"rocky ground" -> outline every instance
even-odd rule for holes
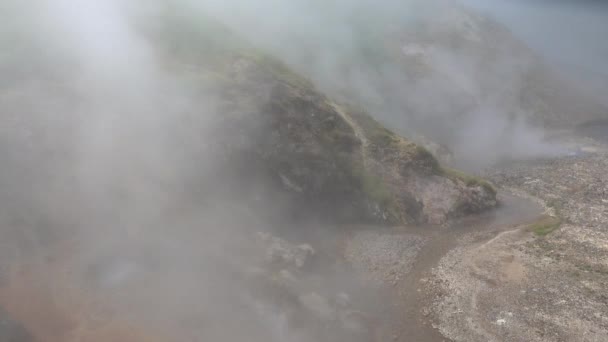
[[[329,277],[314,266],[293,271],[279,270],[277,279],[288,283],[295,276],[302,285],[311,277],[321,281],[316,290],[294,287],[301,309],[331,325],[352,326],[367,333],[356,337],[377,341],[608,341],[608,232],[606,225],[608,218],[608,148],[601,143],[577,138],[566,143],[567,154],[558,157],[524,162],[510,162],[488,171],[487,175],[501,190],[501,207],[497,210],[439,227],[404,227],[396,229],[361,227],[339,235],[343,260],[332,266],[352,276],[348,281],[358,282],[359,291],[336,292],[332,295],[319,290],[327,285]],[[366,300],[373,291],[381,291],[385,296],[374,297],[382,310],[368,309]],[[339,323],[344,312],[357,313],[358,323]],[[295,248],[293,262],[298,263],[296,256],[310,253],[310,245]],[[341,309],[339,304],[348,298],[350,309]],[[342,277],[341,287],[346,283]]]
[[[348,241],[345,253],[347,258],[352,264],[355,269],[370,280],[379,284],[385,283],[394,284],[398,284],[402,277],[406,276],[410,271],[418,253],[424,244],[425,239],[416,234],[389,234],[376,231],[362,231],[357,233]]]
[[[234,304],[214,316],[246,320],[256,316],[256,321],[243,329],[273,340],[306,341],[411,341],[424,342],[445,341],[606,341],[608,337],[608,232],[605,224],[608,220],[608,148],[598,143],[585,142],[584,146],[571,149],[571,155],[532,162],[513,162],[490,171],[489,176],[501,190],[498,198],[502,204],[497,210],[455,221],[449,225],[389,228],[374,226],[319,229],[323,232],[318,238],[304,239],[264,233],[245,235],[224,245],[239,251],[239,257],[233,260],[219,251],[209,250],[191,257],[210,262],[177,270],[171,260],[152,266],[139,262],[137,254],[107,258],[102,252],[93,259],[108,267],[93,267],[98,296],[105,294],[119,304],[106,299],[90,307],[78,306],[74,312],[101,312],[109,308],[120,311],[123,305],[130,307],[150,302],[167,306],[154,294],[167,286],[175,289],[175,281],[148,280],[159,275],[173,279],[183,279],[184,292],[211,268],[222,265],[223,271],[209,289],[226,296],[203,298],[195,307],[216,307],[217,302]],[[36,337],[49,336],[49,325],[39,314],[38,301],[27,307],[14,298],[41,296],[37,288],[23,285],[49,282],[66,267],[60,257],[46,257],[38,268],[27,265],[0,292],[3,306],[11,311],[13,319],[29,323],[28,330]],[[133,335],[136,329],[60,316],[54,308],[53,322],[87,322],[83,331],[64,326],[69,335],[57,333],[56,341],[72,340],[76,335],[102,339],[113,335],[112,340],[147,341],[152,339]],[[196,325],[186,328],[193,336],[236,338],[239,332],[235,330],[233,335],[210,317],[200,318],[200,312],[193,313],[181,306],[172,310],[185,322],[201,318],[208,323],[205,330]],[[137,240],[130,241],[133,250],[152,250],[161,257],[167,247],[162,244],[145,247]],[[22,334],[20,326],[0,316],[4,329],[0,334]],[[90,268],[74,267],[72,277],[90,276]],[[116,297],[116,293],[129,293],[130,288],[138,288],[137,296]],[[142,282],[148,283],[146,291],[140,290]],[[239,307],[239,318],[231,310]],[[52,297],[61,302],[55,289]],[[27,341],[25,334],[16,341]],[[174,328],[157,326],[170,332]],[[120,322],[119,317],[106,320]],[[124,264],[134,269],[125,271]]]
[[[427,291],[434,300],[431,306],[436,325],[444,336],[455,341],[608,341],[608,206],[608,153],[606,147],[596,142],[576,140],[577,146],[569,156],[531,162],[511,163],[489,172],[491,179],[502,188],[534,198],[545,206],[548,217],[503,233],[495,237],[470,234],[460,239],[458,247],[447,254],[433,271],[433,276]]]

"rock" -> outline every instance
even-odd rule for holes
[[[304,266],[309,259],[314,256],[316,252],[315,251],[310,245],[306,244],[301,244],[296,247],[297,253],[295,253],[295,260],[294,260],[296,267],[300,268]]]
[[[344,329],[347,331],[358,335],[369,334],[370,330],[370,324],[369,319],[364,313],[357,311],[346,311],[340,313],[340,320]]]
[[[330,305],[328,300],[315,292],[299,296],[298,299],[301,305],[311,313],[318,318],[324,321],[332,321],[336,319],[337,314],[335,309]]]
[[[266,246],[265,259],[268,264],[290,268],[291,267],[298,269],[303,268],[307,263],[311,257],[315,255],[315,250],[309,244],[303,244],[296,246],[280,238],[271,235],[267,233],[258,233],[258,237]]]
[[[421,247],[424,245],[425,241],[422,237],[411,234],[400,234],[384,233],[376,231],[360,231],[353,235],[351,239],[347,241],[345,252],[345,257],[352,265],[355,270],[359,272],[368,280],[375,284],[395,284],[401,279],[406,278]]]
[[[336,304],[341,307],[344,308],[349,307],[351,304],[351,300],[349,295],[343,292],[342,292],[338,294],[336,298]]]
[[[282,285],[285,286],[290,287],[296,284],[297,282],[297,278],[289,271],[285,269],[284,269],[279,272],[276,280]]]

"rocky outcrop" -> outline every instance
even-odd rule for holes
[[[160,37],[179,36],[166,51],[178,73],[196,77],[218,95],[217,113],[213,120],[217,148],[215,153],[235,162],[227,164],[229,169],[248,170],[240,175],[252,182],[264,181],[268,186],[279,190],[300,216],[314,213],[323,217],[341,221],[368,221],[388,223],[423,222],[441,224],[451,217],[483,210],[496,204],[495,195],[491,188],[465,182],[459,177],[452,177],[444,172],[435,158],[425,149],[386,129],[363,110],[331,99],[319,91],[311,82],[290,70],[282,63],[242,43],[232,35],[211,26],[198,31],[187,28],[187,22],[183,21],[161,30]],[[198,41],[206,43],[203,51],[188,44]],[[197,70],[197,74],[192,76],[192,70]]]

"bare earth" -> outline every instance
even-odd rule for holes
[[[605,146],[587,141],[580,154],[556,159],[514,164],[492,172],[490,176],[497,185],[534,198],[545,206],[547,214],[562,218],[562,226],[543,237],[528,231],[535,227],[525,225],[500,234],[488,241],[474,244],[480,233],[465,235],[459,242],[459,246],[448,253],[434,270],[427,292],[434,302],[428,304],[437,327],[444,336],[455,341],[608,341],[608,171],[608,153]]]

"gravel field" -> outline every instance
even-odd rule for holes
[[[393,234],[374,231],[362,231],[356,233],[347,243],[345,253],[346,259],[350,261],[354,269],[369,280],[376,282],[378,284],[396,284],[408,274],[412,267],[418,253],[425,243],[425,239],[417,235],[411,234]]]
[[[507,167],[503,166],[490,172],[490,178],[502,188],[524,193],[535,197],[545,205],[547,214],[562,223],[549,226],[541,224],[524,225],[512,231],[503,233],[485,243],[472,243],[474,236],[465,236],[459,243],[459,247],[448,253],[434,270],[428,291],[433,299],[431,306],[436,325],[444,336],[456,341],[584,341],[593,342],[608,341],[608,172],[608,155],[605,145],[583,141],[582,152],[575,155],[532,162],[512,163]]]

